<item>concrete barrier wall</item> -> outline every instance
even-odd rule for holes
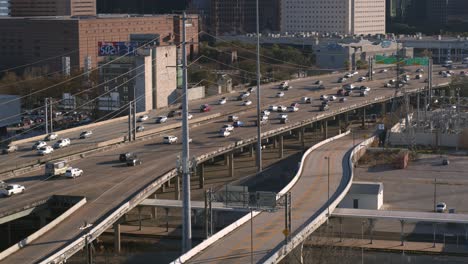
[[[75,212],[85,204],[86,204],[86,199],[84,196],[80,201],[66,211],[58,217],[48,224],[21,241],[12,246],[0,253],[0,261],[4,259],[22,248],[28,245],[33,241],[52,229],[64,220],[69,216]]]
[[[251,219],[251,214],[247,214],[241,218],[225,228],[221,230],[192,249],[172,262],[170,264],[175,264],[184,263],[188,261],[193,257],[198,254],[211,245],[223,237],[227,235],[235,230],[247,222]],[[282,189],[277,195],[277,200],[281,198],[285,194],[290,191],[297,182],[302,174],[304,162],[308,155],[315,150],[320,147],[330,142],[345,136],[351,132],[347,130],[347,132],[329,139],[323,141],[313,146],[306,151],[301,160],[301,164],[298,171],[289,184]],[[257,216],[261,211],[253,211],[253,217]]]
[[[294,234],[292,236],[290,243],[281,245],[270,252],[270,256],[264,263],[278,263],[293,250],[300,245],[319,227],[324,223],[325,223],[328,217],[327,212],[327,208],[323,208],[323,209],[319,216],[314,219],[310,220],[303,228]],[[360,144],[353,149],[350,154],[347,158],[348,160],[346,170],[342,173],[350,175],[348,181],[344,189],[339,192],[338,196],[330,205],[330,210],[333,211],[344,198],[349,190],[352,184],[354,174],[353,170],[354,164],[365,152],[364,150],[375,140],[375,137],[371,137]]]

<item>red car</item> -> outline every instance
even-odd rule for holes
[[[201,105],[200,108],[200,112],[209,112],[211,110],[211,106],[207,105],[209,104],[203,104],[205,105]]]
[[[345,90],[344,89],[340,89],[337,91],[337,95],[339,96],[343,96],[345,94]]]

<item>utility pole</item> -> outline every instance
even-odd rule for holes
[[[54,117],[53,112],[53,105],[52,98],[49,98],[50,118],[50,133],[53,133],[53,121]]]
[[[432,99],[433,93],[432,95],[433,81],[433,61],[431,57],[429,60],[429,65],[428,80],[429,104],[429,108],[432,104]]]
[[[127,103],[129,104],[129,108],[128,123],[128,141],[132,141],[132,124],[133,124],[132,120],[132,116],[133,110],[132,109],[133,105],[132,102]]]
[[[257,41],[257,149],[256,154],[257,172],[261,172],[262,170],[262,147],[261,134],[260,113],[261,109],[260,90],[260,84],[261,80],[260,73],[261,75],[260,66],[260,37],[259,14],[259,2],[260,1],[256,0],[256,19]]]
[[[182,174],[183,196],[183,223],[182,246],[182,252],[184,253],[188,252],[191,248],[192,237],[191,222],[190,186],[190,178],[189,153],[189,138],[188,115],[188,90],[187,67],[186,34],[186,25],[187,17],[184,11],[182,21],[183,24],[182,29],[182,69],[183,85],[182,108],[183,113],[182,124],[182,137],[183,141],[182,152]]]
[[[132,123],[133,127],[132,131],[133,133],[133,141],[136,141],[136,126],[137,128],[136,123],[137,120],[136,115],[137,111],[136,106],[136,97],[133,102],[133,114],[132,112],[133,119]]]
[[[436,211],[436,202],[437,186],[437,178],[435,178],[434,181],[434,187],[433,202],[433,209],[435,213]]]
[[[49,127],[48,114],[48,98],[45,98],[44,101],[45,107],[44,105],[45,111],[45,133],[48,134],[49,134],[49,129],[48,131]]]

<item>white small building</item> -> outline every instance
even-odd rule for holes
[[[378,210],[382,207],[383,203],[383,184],[380,182],[353,182],[353,183],[349,191],[338,207],[342,208],[363,209]]]

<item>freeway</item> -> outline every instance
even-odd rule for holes
[[[19,251],[2,261],[2,263],[32,263],[42,259],[80,237],[83,231],[78,228],[86,221],[95,225],[99,223],[108,215],[131,198],[137,196],[144,187],[149,185],[175,167],[176,156],[181,152],[181,144],[167,145],[162,144],[161,137],[142,142],[138,142],[116,149],[88,156],[80,160],[72,162],[72,166],[84,169],[85,175],[79,178],[72,180],[57,178],[45,180],[42,171],[34,171],[24,175],[14,177],[10,181],[26,185],[26,192],[19,196],[6,199],[0,199],[0,215],[33,202],[50,196],[54,194],[71,195],[81,195],[87,198],[87,204],[52,230]],[[365,105],[372,104],[374,98],[393,97],[394,89],[382,88],[382,80],[366,83],[373,89],[368,97],[351,96],[348,101],[343,103],[333,102],[329,111],[321,112],[317,109],[320,102],[317,98],[324,92],[311,89],[310,80],[299,80],[293,84],[295,89],[286,92],[285,98],[280,99],[274,98],[277,89],[267,86],[262,89],[267,105],[279,102],[286,105],[293,102],[297,102],[301,96],[306,95],[315,99],[312,105],[301,105],[299,112],[289,114],[290,124],[282,125],[274,119],[263,128],[265,132],[277,130],[313,118],[321,119]],[[200,126],[193,127],[190,132],[194,142],[191,145],[191,156],[201,156],[213,151],[228,147],[234,143],[255,137],[257,129],[253,126],[238,128],[229,138],[222,138],[217,135],[217,131],[227,121],[224,116]],[[116,161],[120,152],[132,151],[137,153],[144,162],[140,167],[126,167]],[[243,109],[238,102],[229,102],[240,111],[239,115],[241,120],[252,122],[255,118],[255,109]],[[413,82],[410,87],[414,89],[421,88],[423,82]],[[329,89],[326,93],[336,93],[336,89]],[[173,135],[179,135],[181,130],[175,130]]]
[[[315,219],[318,215],[327,210],[328,192],[328,172],[330,177],[330,201],[334,200],[339,195],[350,180],[349,168],[345,156],[353,146],[353,137],[348,135],[324,145],[313,151],[304,161],[302,174],[297,182],[290,191],[292,195],[292,216],[291,233],[299,232],[310,219]],[[253,227],[251,231],[251,224],[247,223],[238,228],[186,262],[187,263],[251,263],[251,234],[253,237],[253,263],[263,263],[271,251],[283,243],[285,238],[283,232],[285,228],[284,219],[284,210],[279,210],[275,212],[263,212],[253,218]],[[330,173],[328,171],[327,162],[324,157],[330,157]]]
[[[72,143],[70,147],[56,150],[52,155],[41,158],[31,147],[34,141],[28,140],[22,141],[18,144],[19,150],[15,153],[10,154],[4,158],[0,159],[0,173],[17,169],[37,163],[40,157],[42,162],[47,159],[57,159],[75,153],[81,153],[87,150],[97,148],[97,144],[106,141],[120,138],[119,142],[123,141],[124,137],[128,134],[128,124],[125,118],[112,121],[108,121],[96,124],[91,129],[94,133],[90,138],[84,139],[79,139],[79,133],[85,129],[75,128],[59,132],[59,138],[70,138]],[[278,85],[270,84],[263,86],[262,102],[265,107],[271,104],[275,104],[284,103],[284,99],[300,99],[300,97],[308,95],[311,91],[316,90],[315,81],[321,79],[323,82],[328,91],[342,86],[336,80],[344,74],[338,73],[332,74],[302,79],[298,79],[290,82],[290,85],[294,87],[292,90],[286,92],[285,98],[281,99],[276,97],[277,90],[273,89]],[[244,111],[247,109],[254,109],[254,104],[248,107],[240,107],[241,102],[233,100],[239,95],[235,94],[221,95],[191,102],[193,119],[198,119],[216,114],[224,115]],[[164,129],[181,122],[179,118],[170,118],[166,124],[155,124],[155,117],[167,114],[169,110],[165,109],[148,112],[149,118],[147,121],[137,124],[144,126],[146,131],[157,129],[161,130],[164,135]],[[375,81],[362,83],[372,88],[383,87],[384,80],[395,78],[396,73],[393,69],[385,73],[376,73]],[[198,109],[199,105],[209,103],[213,108],[211,112],[207,113],[201,113]],[[228,97],[228,102],[224,105],[217,105],[218,100],[224,96]],[[414,72],[415,67],[408,67],[409,70]],[[352,81],[356,81],[358,77],[352,77]],[[434,79],[440,77],[436,73]],[[415,81],[416,84],[422,81]],[[56,143],[53,141],[48,144]]]

